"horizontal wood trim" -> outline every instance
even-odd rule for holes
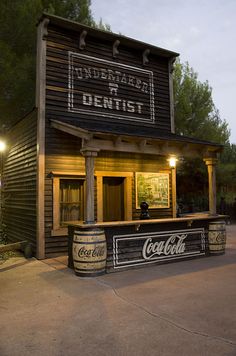
[[[102,177],[131,177],[133,176],[133,172],[124,172],[120,171],[116,172],[112,171],[114,172],[106,171],[95,171],[95,176]]]
[[[50,173],[52,176],[65,177],[75,176],[78,180],[80,178],[77,176],[85,176],[85,171],[82,172],[78,171],[76,171],[72,172],[74,171],[67,172],[63,171],[51,171]]]

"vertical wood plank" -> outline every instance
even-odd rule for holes
[[[97,176],[97,220],[98,222],[102,222],[103,220],[103,177],[101,176]]]
[[[130,176],[128,177],[126,177],[124,183],[125,196],[124,197],[125,215],[125,220],[132,220],[132,177]]]
[[[208,172],[208,177],[209,195],[209,210],[210,214],[215,215],[216,213],[216,165],[218,160],[215,158],[208,158],[203,160],[207,166]]]
[[[53,230],[55,230],[59,229],[60,225],[60,213],[59,215],[60,207],[59,197],[60,195],[60,189],[59,184],[60,186],[60,182],[59,178],[55,177],[54,176],[53,183]]]
[[[177,204],[176,199],[177,201],[176,194],[176,168],[172,168],[171,170],[172,182],[172,217],[175,218],[176,218],[177,214]]]
[[[36,106],[38,109],[38,116],[37,139],[37,246],[36,255],[39,260],[45,258],[45,216],[44,218],[45,210],[44,206],[45,186],[45,107],[46,85],[46,40],[42,39],[47,31],[48,19],[44,19],[40,24],[38,28],[37,37],[37,67],[36,90]]]

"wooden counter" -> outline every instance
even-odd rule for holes
[[[66,223],[69,227],[70,226],[72,225],[83,229],[86,228],[96,227],[100,228],[113,227],[125,226],[136,225],[144,225],[157,224],[181,222],[186,222],[189,224],[194,221],[208,220],[212,220],[225,219],[228,217],[225,215],[213,215],[206,213],[194,213],[192,214],[187,214],[177,218],[155,219],[139,220],[117,221],[101,222],[97,222],[93,224],[86,224],[81,221],[69,221]]]
[[[74,232],[83,234],[87,228],[87,233],[97,230],[104,231],[106,239],[107,251],[106,268],[106,272],[112,272],[131,268],[144,265],[172,262],[180,260],[206,256],[209,254],[208,243],[208,231],[209,223],[219,220],[226,220],[226,215],[211,215],[207,213],[199,213],[195,214],[190,214],[179,218],[167,219],[134,220],[130,221],[102,222],[92,224],[84,224],[78,221],[68,222],[70,239],[70,247],[72,250],[72,241]]]

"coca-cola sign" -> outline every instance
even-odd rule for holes
[[[198,228],[194,229],[169,231],[141,233],[122,235],[117,235],[113,236],[113,264],[114,268],[119,268],[138,265],[141,264],[146,264],[164,261],[183,259],[205,254],[205,234],[203,228]]]
[[[146,260],[150,260],[156,256],[165,255],[165,256],[172,255],[177,255],[182,254],[185,252],[186,246],[184,242],[187,236],[187,234],[173,234],[165,241],[159,241],[153,242],[153,238],[147,238],[143,246],[142,254],[144,259]]]

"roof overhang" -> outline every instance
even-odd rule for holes
[[[59,16],[52,15],[44,12],[39,20],[39,23],[43,21],[44,19],[48,19],[51,25],[60,27],[66,30],[77,32],[85,31],[98,40],[104,40],[112,42],[119,40],[124,46],[134,49],[143,51],[143,50],[148,48],[152,54],[159,56],[165,57],[171,59],[178,57],[179,55],[178,53],[140,41],[112,32],[102,30],[95,28],[90,27],[80,23],[66,19]]]
[[[89,130],[73,124],[59,120],[51,119],[51,127],[80,138],[82,140],[81,149],[86,150],[108,151],[119,152],[125,152],[147,154],[167,156],[171,155],[187,157],[198,157],[202,158],[211,157],[217,157],[217,154],[222,151],[223,146],[218,144],[202,141],[196,139],[184,137],[172,134],[160,137],[152,137],[136,135],[135,132],[131,135],[117,133]]]

